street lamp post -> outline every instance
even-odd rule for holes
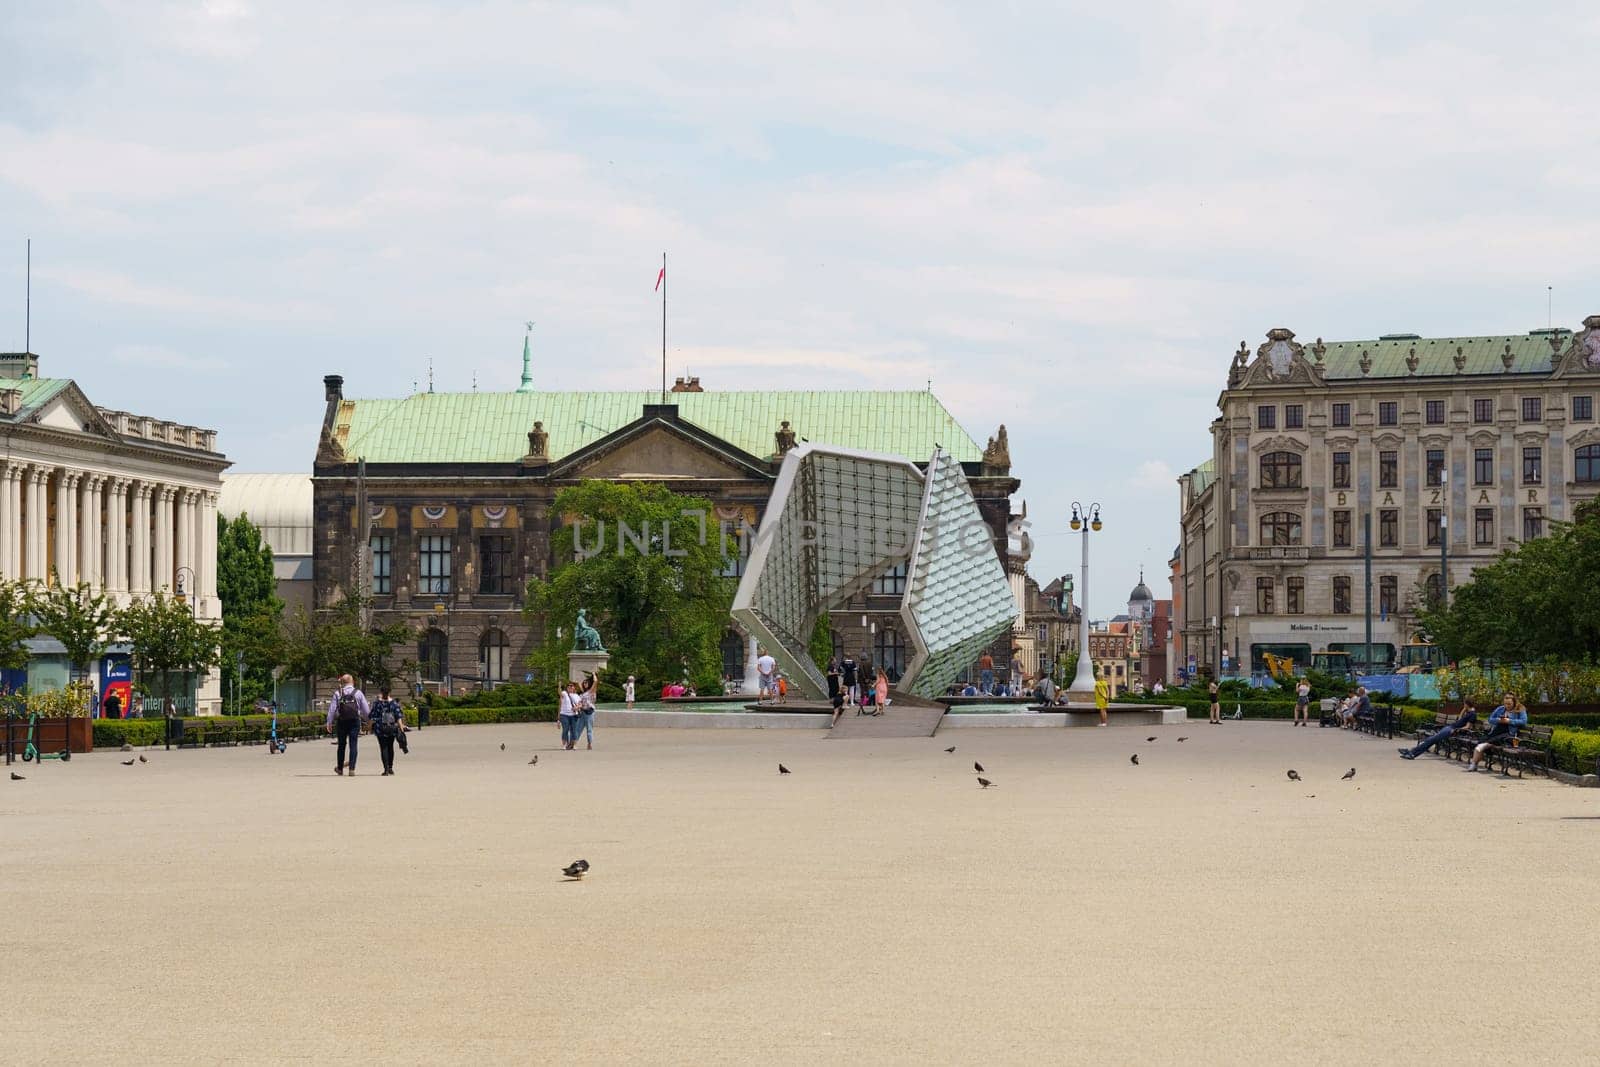
[[[1440,557],[1441,563],[1439,608],[1444,611],[1448,606],[1448,521],[1445,509],[1441,508],[1439,522]]]
[[[176,587],[176,595],[185,601],[191,612],[191,617],[197,619],[198,615],[197,596],[195,572],[189,566],[178,566],[175,571]],[[191,713],[198,713],[196,692],[191,691]]]
[[[1075,676],[1068,690],[1069,701],[1075,703],[1092,703],[1095,695],[1095,679],[1089,640],[1089,615],[1087,605],[1088,582],[1089,534],[1091,530],[1098,532],[1102,527],[1099,503],[1093,503],[1086,507],[1073,501],[1070,526],[1073,531],[1082,531],[1083,537],[1079,598],[1080,610],[1080,629],[1079,656]]]

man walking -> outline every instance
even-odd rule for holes
[[[330,701],[325,727],[327,733],[333,733],[337,725],[336,773],[344,776],[347,767],[351,777],[355,773],[358,740],[362,722],[370,718],[370,709],[363,693],[355,687],[353,677],[347,673],[339,677],[339,687]],[[345,757],[348,743],[348,763]]]
[[[380,690],[380,699],[371,705],[371,718],[374,735],[378,740],[383,768],[382,776],[393,776],[394,750],[397,738],[403,739],[405,727],[403,710],[399,702],[391,698],[389,686],[382,686]]]

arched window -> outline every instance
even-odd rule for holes
[[[738,632],[730,628],[725,631],[720,643],[721,668],[723,676],[738,681],[744,677],[745,642]]]
[[[1260,488],[1267,489],[1302,488],[1302,458],[1296,453],[1284,451],[1266,453],[1260,460]]]
[[[1427,575],[1425,579],[1425,598],[1429,607],[1435,607],[1439,604],[1442,597],[1442,578],[1439,573],[1435,572]]]
[[[1579,483],[1591,483],[1600,482],[1600,444],[1591,444],[1576,448],[1574,452],[1574,480]]]
[[[904,642],[898,631],[890,628],[880,628],[874,638],[874,664],[883,669],[891,682],[897,682],[904,669]]]
[[[1289,546],[1302,544],[1302,529],[1300,516],[1291,512],[1273,512],[1262,515],[1260,522],[1260,546]]]
[[[421,637],[418,646],[418,667],[424,681],[441,682],[445,679],[446,664],[448,660],[448,641],[444,632],[435,628],[428,628]]]
[[[506,682],[509,677],[510,643],[502,629],[491,628],[484,631],[479,640],[478,645],[479,678],[488,687]]]

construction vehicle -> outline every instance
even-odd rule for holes
[[[1297,676],[1296,666],[1292,657],[1278,655],[1268,652],[1262,652],[1261,654],[1269,674],[1280,683],[1293,682]]]
[[[1424,641],[1413,641],[1400,647],[1398,674],[1420,673],[1431,673],[1442,664],[1438,647],[1432,643]]]
[[[1313,670],[1339,678],[1349,678],[1351,674],[1351,656],[1345,652],[1322,651],[1313,654]]]

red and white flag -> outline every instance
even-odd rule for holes
[[[665,273],[665,266],[664,263],[659,272],[655,287],[658,292],[664,281]]]

